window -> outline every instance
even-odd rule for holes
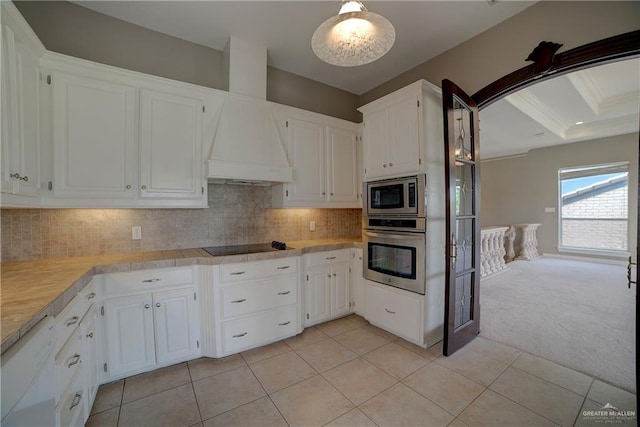
[[[559,170],[560,202],[560,249],[576,249],[618,251],[628,251],[628,201],[629,163],[617,163],[613,164],[565,169]]]

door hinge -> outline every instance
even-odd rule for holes
[[[287,198],[289,195],[289,191],[287,190],[285,192]]]
[[[103,369],[105,373],[108,372],[108,367],[107,363],[104,363]]]
[[[417,107],[420,107],[420,100],[417,100]]]
[[[104,316],[104,306],[102,306],[100,312],[101,310],[101,315]]]
[[[306,314],[306,319],[309,320],[309,313]]]
[[[203,114],[205,112],[206,108],[203,104],[202,110]]]
[[[47,84],[51,85],[51,75],[47,75]]]
[[[197,348],[200,348],[200,344],[198,339],[196,342],[197,344]]]
[[[351,268],[350,266],[349,271],[351,274]]]
[[[52,181],[49,181],[48,184],[48,190],[51,191],[52,191],[53,187],[53,185]]]
[[[306,277],[306,281],[309,281],[309,276],[307,273]]]
[[[201,194],[205,195],[204,194],[204,186],[202,186],[201,189]]]
[[[289,123],[287,119],[285,126],[286,124],[287,129],[289,127]]]
[[[422,163],[422,159],[421,158],[417,159],[419,160],[419,165],[423,164]]]
[[[194,296],[194,301],[198,300],[197,299],[196,293],[194,291],[193,298]]]
[[[367,171],[366,167],[364,170],[366,176]]]

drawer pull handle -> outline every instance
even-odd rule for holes
[[[396,312],[390,310],[386,308],[385,309],[385,310],[387,313],[394,314],[395,316]]]
[[[94,333],[92,332],[86,335],[87,338],[92,338],[94,337]]]
[[[68,320],[66,324],[67,327],[76,324],[78,322],[79,318],[78,316],[74,316]]]
[[[336,259],[336,256],[331,256],[333,257],[326,257],[326,260],[331,260]]]
[[[73,400],[71,406],[70,404],[69,410],[71,410],[75,407],[78,406],[81,401],[82,397],[82,394],[80,393],[76,393]]]
[[[290,268],[290,267],[288,264],[287,266],[283,266],[277,267],[278,270],[282,270]]]
[[[246,301],[246,299],[242,298],[244,299],[234,300],[230,302],[232,303],[241,303]]]
[[[230,275],[240,275],[245,274],[245,271],[241,271],[237,272],[231,272]]]
[[[87,299],[90,299],[88,300],[95,298],[96,294],[97,293],[93,292],[87,295]]]
[[[76,353],[70,360],[73,360],[67,365],[69,369],[70,368],[80,362],[81,357],[80,355]]]
[[[285,295],[290,294],[291,291],[287,291],[283,292],[279,292],[278,295]]]
[[[279,326],[285,326],[290,324],[292,322],[290,321],[286,321],[288,322],[279,323]]]
[[[151,283],[161,281],[161,279],[159,278],[155,278],[151,279],[148,279],[142,280],[142,283]]]
[[[247,332],[246,332],[239,334],[231,336],[234,338],[238,338],[243,337],[248,334],[247,333]]]

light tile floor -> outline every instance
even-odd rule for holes
[[[450,357],[443,357],[441,344],[425,350],[371,325],[359,316],[354,315],[306,329],[301,335],[266,346],[221,359],[202,358],[100,386],[87,426],[324,426],[576,426],[601,425],[606,422],[622,425],[636,425],[636,417],[594,416],[584,411],[599,411],[608,403],[621,411],[637,411],[635,395],[556,364],[507,346],[479,337]]]

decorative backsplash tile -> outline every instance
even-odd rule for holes
[[[361,209],[271,209],[271,191],[270,187],[221,185],[210,184],[208,188],[208,209],[1,209],[1,262],[33,260],[50,258],[174,249],[280,241],[308,240],[357,236],[361,231]],[[140,226],[142,230],[142,240],[131,240],[131,226]],[[309,221],[316,221],[316,231],[309,231]]]

